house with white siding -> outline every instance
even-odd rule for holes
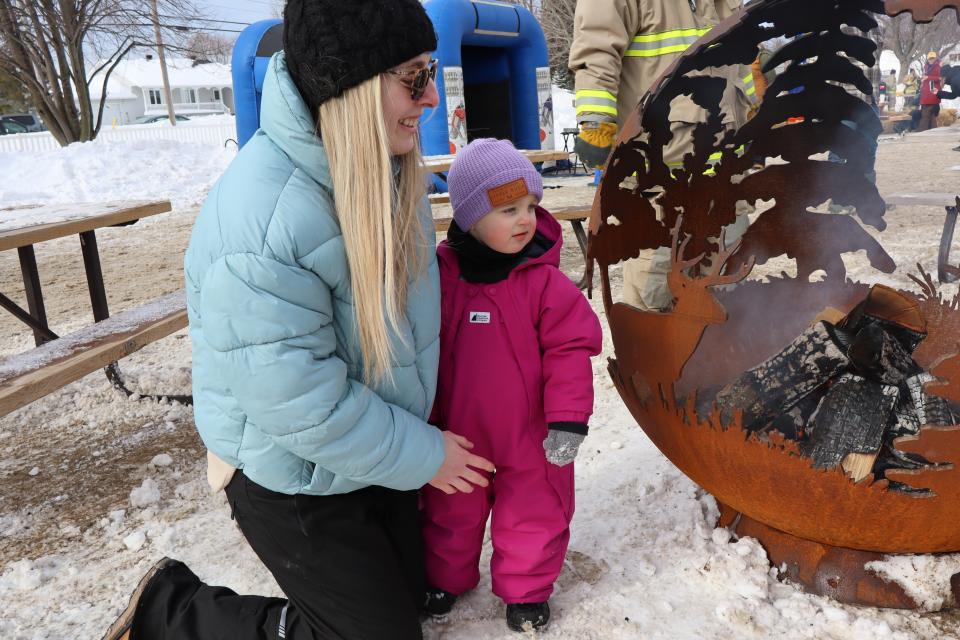
[[[167,115],[167,109],[159,60],[154,56],[148,55],[144,58],[122,60],[110,75],[104,109],[103,122],[104,126],[128,124],[145,115]],[[197,61],[191,59],[166,57],[166,61],[174,111],[177,115],[194,116],[234,113],[234,106],[231,71],[230,66],[221,63]],[[94,112],[98,111],[103,81],[103,71],[91,78],[90,86]]]

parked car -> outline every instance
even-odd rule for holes
[[[149,115],[136,118],[134,124],[148,124],[170,120],[167,115]],[[190,120],[189,117],[177,114],[175,117],[177,122]]]
[[[27,132],[34,132],[46,130],[41,120],[36,115],[27,113],[21,113],[19,114],[8,114],[0,116],[0,121],[5,122],[13,122],[23,126]]]
[[[27,133],[28,131],[27,127],[14,120],[9,120],[0,118],[0,135],[14,134],[19,133]]]

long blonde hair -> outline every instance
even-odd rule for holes
[[[406,305],[410,280],[420,275],[425,265],[424,252],[417,247],[424,244],[424,234],[416,211],[427,187],[421,170],[419,140],[411,152],[397,158],[400,173],[395,175],[383,110],[383,100],[380,76],[376,76],[319,105],[318,128],[328,157],[334,192],[336,214],[339,220],[350,271],[354,308],[363,363],[364,381],[370,384],[391,377],[393,355],[390,336],[391,327],[400,335],[400,321]]]

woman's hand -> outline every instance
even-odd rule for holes
[[[447,431],[443,431],[445,454],[444,461],[435,476],[427,483],[449,495],[458,491],[468,493],[473,492],[473,485],[484,487],[488,486],[489,480],[473,468],[493,472],[495,468],[491,462],[480,456],[470,453],[469,449],[473,448],[473,444],[464,437]]]

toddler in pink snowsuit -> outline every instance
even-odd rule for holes
[[[492,513],[492,591],[507,603],[507,624],[516,631],[544,626],[549,618],[548,600],[565,557],[574,507],[574,458],[585,435],[593,403],[591,358],[601,349],[601,330],[596,314],[576,286],[558,269],[562,238],[559,222],[538,205],[543,193],[542,179],[531,163],[507,141],[475,140],[459,152],[448,173],[448,184],[455,217],[447,238],[438,248],[442,292],[439,379],[432,420],[442,428],[464,436],[475,445],[471,451],[492,461],[497,468],[488,487],[449,495],[427,485],[422,492],[428,597],[426,610],[435,615],[448,613],[456,597],[479,584],[478,566],[487,518]]]

